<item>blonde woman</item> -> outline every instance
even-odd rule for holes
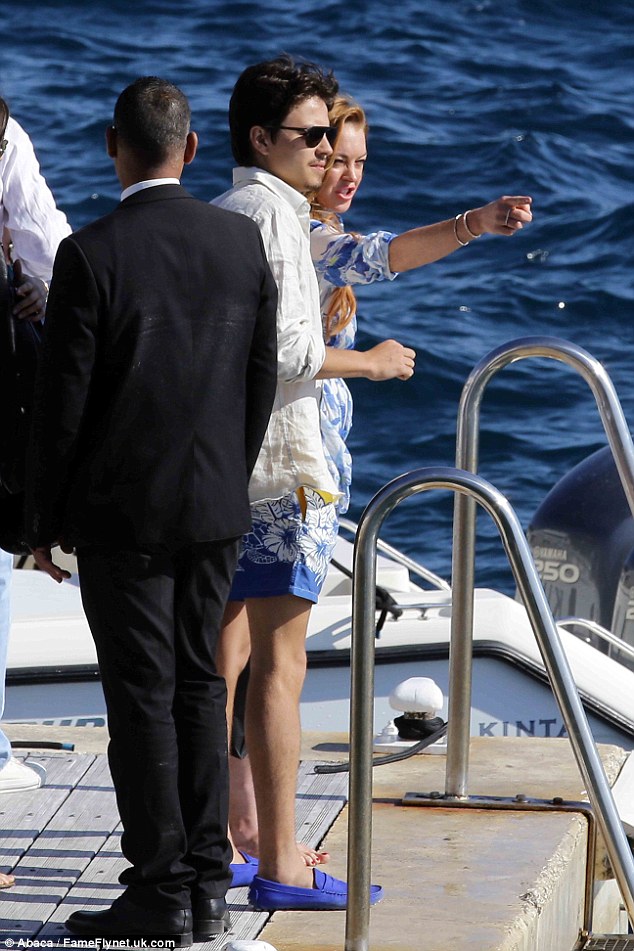
[[[345,231],[341,217],[349,209],[362,180],[367,154],[367,120],[362,108],[347,96],[338,96],[329,114],[331,124],[339,129],[323,183],[312,200],[311,253],[318,277],[325,339],[327,346],[346,349],[354,348],[356,328],[356,301],[352,285],[395,279],[398,274],[434,262],[471,243],[482,234],[511,236],[531,221],[530,198],[526,196],[504,196],[486,205],[433,224],[415,228],[399,235],[382,230],[363,235]],[[337,506],[340,515],[348,509],[351,477],[351,458],[346,443],[352,420],[352,397],[344,379],[324,379],[322,386],[321,415],[322,437],[329,467],[342,494]]]

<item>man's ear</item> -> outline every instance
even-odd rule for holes
[[[249,134],[250,144],[254,154],[264,156],[268,155],[270,141],[270,134],[268,130],[261,126],[253,126],[250,130]]]
[[[106,146],[108,157],[115,158],[117,154],[117,139],[116,128],[112,125],[107,127],[105,132]]]
[[[187,165],[191,163],[195,157],[198,145],[198,137],[196,132],[190,131],[187,136],[186,144],[183,156],[183,164]]]

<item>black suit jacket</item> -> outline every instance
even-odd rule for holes
[[[42,357],[36,388],[27,481],[27,536],[33,548],[63,538],[69,543],[125,546],[164,545],[172,549],[188,543],[240,536],[251,527],[246,487],[268,422],[276,385],[276,287],[266,261],[258,227],[248,218],[196,200],[179,185],[159,185],[134,193],[109,214],[62,241],[56,258],[47,310]]]

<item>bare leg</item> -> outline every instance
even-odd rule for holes
[[[248,756],[242,759],[230,755],[230,802],[229,823],[234,847],[255,856],[259,856],[259,848],[257,814],[254,789],[250,761]]]
[[[229,756],[230,782],[229,837],[234,850],[233,863],[240,863],[244,860],[239,850],[258,857],[259,853],[258,825],[255,794],[250,761],[248,756],[242,759]],[[247,612],[243,602],[228,602],[225,614],[216,657],[218,671],[223,674],[227,683],[227,722],[230,743],[235,694],[237,681],[249,658],[251,647]],[[313,849],[306,845],[297,843],[297,847],[305,864],[309,866],[326,863],[329,859],[329,853]]]
[[[254,856],[259,856],[259,843],[255,794],[252,772],[249,757],[240,759],[232,756],[229,761],[230,765],[230,837],[236,851],[240,850]],[[297,848],[305,864],[310,867],[326,864],[330,860],[329,853],[323,850],[314,849],[303,843],[297,842]]]
[[[305,638],[312,603],[291,594],[277,597],[248,599],[247,606],[251,636],[251,672],[247,703],[247,742],[249,747],[257,805],[260,852],[260,874],[263,878],[301,887],[312,887],[312,872],[298,851],[295,836],[295,800],[301,736],[299,704],[306,668]]]
[[[0,873],[0,889],[8,888],[15,885],[15,877],[11,874]]]
[[[229,738],[231,731],[235,696],[238,679],[249,659],[250,653],[250,639],[248,618],[244,602],[229,601],[226,606],[216,654],[216,664],[218,672],[224,676],[227,687],[227,715]]]
[[[225,677],[227,688],[227,728],[230,745],[234,705],[237,682],[249,659],[250,651],[250,640],[248,618],[244,602],[229,602],[226,607],[216,655],[217,671]],[[246,777],[236,764],[244,762],[229,755],[230,781],[229,830],[229,838],[233,848],[233,863],[242,863],[244,859],[238,850],[252,851],[243,844],[244,835],[243,830],[251,830],[251,836],[257,845],[257,816],[255,804],[255,797],[250,780],[250,767]]]

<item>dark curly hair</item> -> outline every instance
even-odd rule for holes
[[[250,131],[254,126],[275,127],[280,125],[293,107],[307,99],[314,97],[322,99],[330,110],[338,90],[338,84],[331,71],[327,73],[315,64],[307,62],[296,62],[286,53],[274,59],[259,63],[245,69],[235,84],[229,105],[229,121],[233,156],[239,165],[246,166],[253,164],[253,157],[250,142]]]
[[[2,140],[4,136],[6,129],[9,117],[9,109],[8,105],[4,99],[0,96],[0,140]]]

